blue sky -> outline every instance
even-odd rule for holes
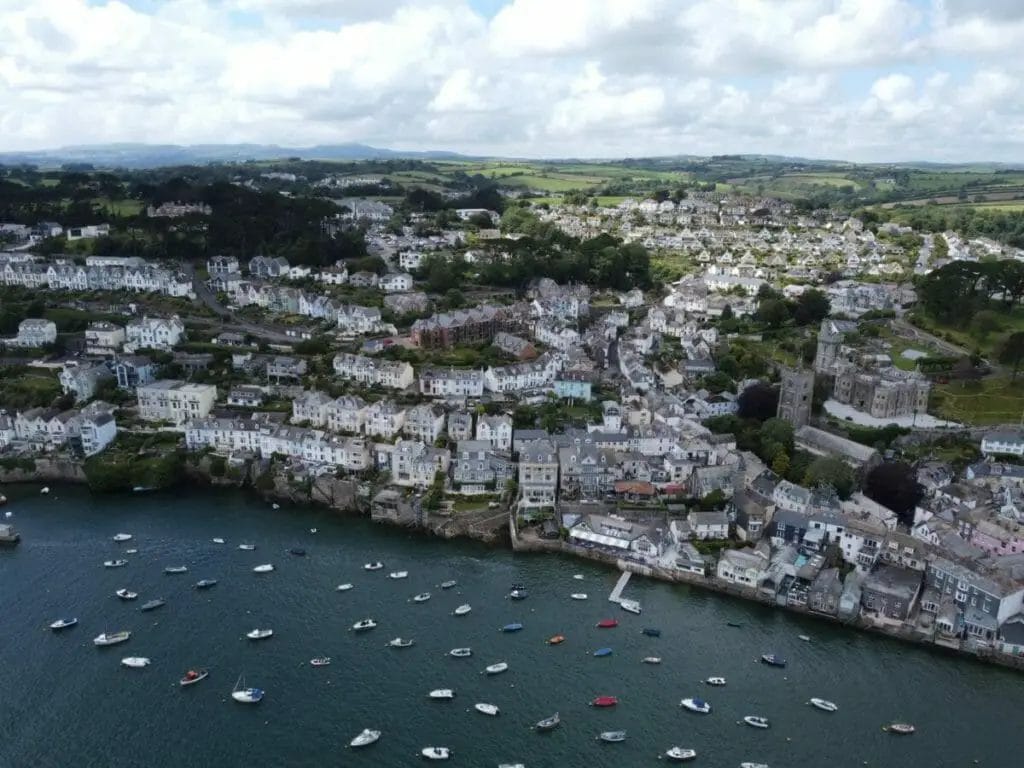
[[[1024,160],[1024,0],[312,0],[0,0],[0,149],[20,149],[116,141],[195,143],[248,141],[299,145],[353,141],[406,149],[440,149],[524,157],[592,157],[759,152],[867,160]]]

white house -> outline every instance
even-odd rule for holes
[[[550,355],[544,355],[536,360],[504,366],[491,366],[484,372],[484,384],[489,391],[498,392],[518,392],[545,388],[552,383],[561,366],[557,358]]]
[[[112,323],[104,321],[90,323],[85,332],[86,353],[91,355],[110,356],[120,351],[126,339],[125,329]]]
[[[319,391],[308,391],[293,399],[291,423],[298,423],[306,422],[312,427],[321,427],[327,425],[327,416],[328,410],[333,401],[329,395]]]
[[[136,389],[139,418],[148,421],[167,421],[179,426],[192,419],[201,419],[208,416],[217,396],[217,389],[214,385],[188,383],[177,380],[160,380],[145,385],[141,385]]]
[[[18,335],[12,339],[7,339],[6,343],[10,346],[23,347],[41,347],[55,343],[57,336],[56,324],[50,320],[30,318],[20,321],[18,331]]]
[[[383,437],[388,440],[398,435],[404,425],[405,419],[405,410],[392,401],[386,400],[381,400],[365,408],[365,431],[367,435]]]
[[[477,419],[475,436],[476,440],[488,442],[494,450],[510,450],[512,443],[513,424],[510,416],[506,415],[489,416],[483,415]]]
[[[338,398],[328,405],[326,410],[327,426],[330,430],[340,432],[359,433],[363,431],[366,421],[366,413],[367,403],[361,398],[354,395],[346,395]]]
[[[425,368],[420,371],[419,384],[421,394],[432,397],[480,398],[483,394],[484,384],[483,373],[475,370],[450,368],[446,369],[432,368]]]
[[[130,322],[126,328],[126,338],[125,351],[132,352],[145,348],[167,350],[177,345],[184,338],[185,329],[184,324],[176,314],[168,318],[151,317],[145,316],[141,319]]]
[[[115,438],[117,434],[117,427],[114,417],[109,413],[99,413],[94,415],[82,415],[79,419],[79,435],[83,453],[87,457],[95,455],[103,451]]]
[[[766,576],[768,562],[768,558],[756,550],[739,550],[727,549],[722,551],[717,566],[716,574],[718,578],[729,583],[752,587],[757,587]]]
[[[982,453],[987,456],[992,455],[1005,455],[1024,456],[1024,430],[1010,429],[1003,429],[987,432],[982,439],[980,448]]]
[[[395,273],[393,274],[388,274],[380,278],[378,286],[381,290],[389,293],[410,291],[413,286],[413,279],[411,275],[407,273]]]

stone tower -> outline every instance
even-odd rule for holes
[[[781,372],[782,376],[777,416],[791,423],[795,429],[807,424],[810,419],[814,385],[814,372],[806,370],[797,370],[782,368]]]

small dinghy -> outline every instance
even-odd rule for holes
[[[117,597],[123,600],[128,601],[137,599],[138,593],[129,590],[125,588],[121,588],[123,589],[118,589],[115,593]]]
[[[78,618],[64,618],[53,621],[48,625],[49,629],[55,632],[58,631],[75,626],[78,622]]]
[[[743,722],[752,727],[762,729],[766,729],[770,727],[769,721],[765,717],[752,715],[743,717]]]
[[[311,527],[309,530],[310,533],[315,535],[316,534],[318,533],[318,528],[314,527]]]
[[[426,592],[415,595],[412,599],[412,601],[418,603],[422,603],[428,601],[431,597],[431,593]]]
[[[155,610],[161,607],[166,604],[165,600],[158,598],[146,602],[140,607],[140,611],[145,612]]]
[[[529,595],[525,589],[513,589],[509,594],[509,598],[513,600],[521,600],[525,599]]]
[[[583,574],[574,574],[573,577],[574,580],[583,580],[584,578]]]
[[[147,666],[151,663],[150,659],[145,657],[126,657],[121,660],[122,665],[131,668],[143,668]]]
[[[642,659],[642,663],[656,665],[661,663],[661,657],[645,657]]]
[[[125,554],[133,555],[138,553],[138,549],[134,548],[124,549]]]
[[[310,660],[310,664],[315,667],[327,666],[331,664],[331,657],[317,657]]]
[[[549,731],[559,726],[560,722],[559,712],[555,714],[539,721],[535,724],[534,728],[539,731]]]
[[[470,657],[472,654],[472,650],[466,646],[462,648],[454,648],[449,651],[449,655],[453,657],[460,658]]]
[[[225,544],[225,539],[224,539],[220,537],[214,537],[211,542],[216,544],[221,545]]]
[[[414,645],[414,640],[410,639],[404,639],[400,637],[397,637],[388,642],[388,646],[395,648],[406,648],[410,647]]]
[[[613,628],[618,626],[618,621],[615,619],[604,619],[595,624],[599,628]]]
[[[169,566],[164,568],[164,573],[170,575],[182,574],[187,572],[188,570],[187,566],[183,565],[178,566]]]
[[[914,725],[905,723],[893,723],[883,727],[883,731],[898,735],[909,735],[914,733],[916,729]]]
[[[589,596],[585,593],[572,593],[570,596],[571,599],[580,601],[587,600]]]
[[[132,535],[127,533],[117,533],[111,538],[115,542],[124,542],[128,541],[132,539]]]
[[[178,683],[182,687],[187,687],[195,684],[206,678],[210,672],[204,669],[197,670],[188,670]]]
[[[440,588],[445,590],[453,588],[457,585],[457,581],[453,580],[448,580],[440,584]]]
[[[625,741],[626,737],[626,731],[620,731],[609,731],[601,732],[597,738],[601,741],[607,743],[617,743]]]
[[[104,561],[103,565],[107,568],[114,568],[123,567],[127,565],[129,561],[122,559],[115,560]]]
[[[713,676],[706,679],[705,682],[708,685],[718,687],[724,686],[728,683],[724,677]]]
[[[675,746],[665,752],[666,759],[677,762],[689,761],[695,759],[697,755],[696,751],[692,749]]]
[[[256,628],[246,633],[246,637],[251,640],[259,640],[268,638],[273,635],[273,630],[269,628]]]
[[[352,589],[354,585],[351,583],[344,583],[340,584],[336,587],[336,591],[348,591]]]
[[[405,571],[397,571],[389,573],[389,578],[397,580],[407,578],[409,572]]]
[[[656,628],[647,627],[642,629],[642,634],[649,637],[661,637],[661,630]]]
[[[556,645],[560,644],[564,642],[566,638],[563,635],[559,634],[553,636],[547,640],[547,644],[552,645]]]
[[[472,610],[470,604],[463,604],[454,609],[453,615],[458,616],[463,616],[467,614]]]
[[[216,579],[203,579],[195,583],[195,589],[208,589],[213,587],[218,583]]]
[[[812,706],[823,711],[832,713],[838,711],[838,707],[834,702],[819,698],[812,698],[807,702]]]
[[[381,733],[379,730],[365,729],[350,741],[349,746],[355,748],[368,746],[379,740]]]
[[[507,633],[512,633],[517,632],[523,629],[524,624],[517,622],[504,625],[501,629],[502,632]]]
[[[508,670],[509,666],[506,662],[500,662],[487,666],[484,672],[488,675],[496,675],[504,672]]]
[[[268,563],[255,566],[252,570],[255,573],[266,573],[271,572],[275,569],[273,564]]]
[[[306,550],[303,548],[292,548],[288,551],[294,556],[299,556],[301,557],[306,555]]]
[[[613,696],[604,695],[593,698],[589,703],[591,707],[605,708],[617,706],[618,701],[617,697]]]
[[[455,692],[451,689],[436,689],[429,692],[428,697],[434,700],[452,700],[455,696]]]
[[[369,630],[375,628],[377,625],[373,619],[367,618],[357,622],[352,626],[352,630],[357,632]]]
[[[254,551],[256,547],[254,544],[248,543],[243,543],[238,545],[238,550],[249,551]]]
[[[593,656],[598,657],[604,657],[612,655],[613,649],[609,647],[604,647],[597,650],[593,652]]]
[[[807,635],[801,634],[802,635],[798,635],[798,639],[805,642],[809,642],[811,641],[811,637]]]
[[[421,750],[421,754],[425,759],[438,761],[450,759],[451,753],[447,747],[426,747]]]
[[[497,716],[499,713],[499,709],[496,705],[488,703],[477,703],[473,706],[476,711],[489,716]]]
[[[740,768],[769,768],[768,764],[763,763],[747,762],[743,762],[740,764]]]
[[[711,705],[707,702],[701,699],[692,697],[681,699],[680,706],[694,712],[701,714],[709,714],[712,710]]]
[[[770,666],[781,667],[785,667],[787,663],[785,659],[775,654],[763,654],[761,657],[761,662]]]
[[[378,561],[376,562],[366,563],[364,566],[364,570],[369,571],[373,571],[380,570],[384,567],[383,563]]]

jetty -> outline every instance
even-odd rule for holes
[[[630,571],[624,571],[621,575],[608,598],[610,602],[618,603],[622,603],[622,594],[630,579],[632,572]]]

